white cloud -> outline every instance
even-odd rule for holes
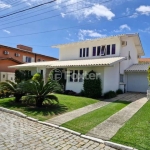
[[[95,5],[91,8],[90,9],[86,9],[84,12],[84,16],[87,17],[90,15],[94,15],[99,18],[104,17],[108,19],[109,20],[111,20],[114,16],[115,18],[115,15],[111,10],[106,7],[102,5],[97,4]]]
[[[137,18],[139,14],[135,12],[134,14],[129,17],[130,18]]]
[[[80,40],[84,40],[86,38],[99,38],[106,37],[106,34],[102,34],[100,33],[95,30],[81,30],[80,28],[78,35],[78,36]]]
[[[150,27],[143,29],[139,29],[139,32],[143,32],[148,33],[150,34]]]
[[[108,19],[109,20],[111,20],[114,16],[115,18],[115,15],[110,9],[103,5],[100,5],[99,2],[87,0],[80,1],[76,0],[70,0],[66,2],[65,0],[57,0],[56,3],[55,8],[58,8],[61,12],[65,13],[68,12],[72,12],[67,14],[69,16],[73,16],[78,19],[83,19],[87,17],[92,16],[92,15],[97,17],[98,18],[104,17]],[[65,5],[65,10],[64,7]],[[61,8],[62,6],[63,8]]]
[[[60,13],[62,17],[63,18],[64,18],[66,14],[62,13]]]
[[[117,32],[128,31],[126,30],[130,31],[132,29],[126,24],[124,24],[120,26],[119,29],[120,30],[114,30],[114,32]]]
[[[130,8],[126,8],[126,12],[122,14],[125,15],[129,15],[130,13]]]
[[[6,32],[4,33],[10,34],[11,32],[7,30],[3,30],[3,32]]]
[[[3,8],[11,8],[11,5],[7,4],[4,2],[0,0],[0,9]]]
[[[150,6],[147,6],[143,5],[136,9],[137,13],[138,12],[145,15],[150,15]]]

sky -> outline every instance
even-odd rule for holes
[[[3,16],[28,8],[50,1],[51,0],[0,0],[0,44],[9,46],[16,47],[17,44],[21,44],[33,47],[34,52],[54,57],[59,58],[59,50],[50,47],[54,45],[62,44],[79,41],[110,36],[114,35],[130,33],[139,33],[141,40],[145,53],[145,57],[150,57],[150,48],[149,50],[150,42],[150,0],[84,0],[58,0],[50,4],[44,5],[43,6],[20,13],[6,17]]]

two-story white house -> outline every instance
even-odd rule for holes
[[[144,51],[138,34],[126,34],[122,35],[113,36],[102,38],[71,43],[53,46],[53,48],[59,48],[59,60],[50,62],[42,62],[12,66],[10,68],[25,69],[32,70],[33,73],[37,72],[43,72],[45,80],[51,69],[58,68],[63,68],[67,70],[68,76],[67,74],[66,90],[72,90],[78,93],[83,89],[83,84],[84,80],[81,79],[82,75],[89,72],[93,70],[94,71],[99,74],[102,82],[103,93],[110,91],[110,90],[115,91],[120,88],[127,91],[140,92],[145,92],[148,88],[147,74],[148,64],[140,65],[138,63],[138,58],[144,55]],[[71,78],[74,73],[79,75],[77,79]]]

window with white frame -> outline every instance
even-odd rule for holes
[[[111,44],[109,45],[105,45],[94,47],[93,46],[92,56],[101,56],[112,55],[116,54],[116,44]]]
[[[120,74],[120,82],[123,83],[124,81],[124,75],[122,74]]]
[[[80,57],[88,57],[89,55],[89,48],[80,48]]]
[[[70,70],[69,75],[69,82],[83,82],[83,70]]]

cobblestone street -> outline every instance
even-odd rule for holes
[[[27,119],[16,116],[12,114],[6,113],[0,111],[0,150],[114,150],[114,149],[99,143],[88,140],[81,137],[62,130],[51,127],[41,124],[40,123],[31,121]]]

